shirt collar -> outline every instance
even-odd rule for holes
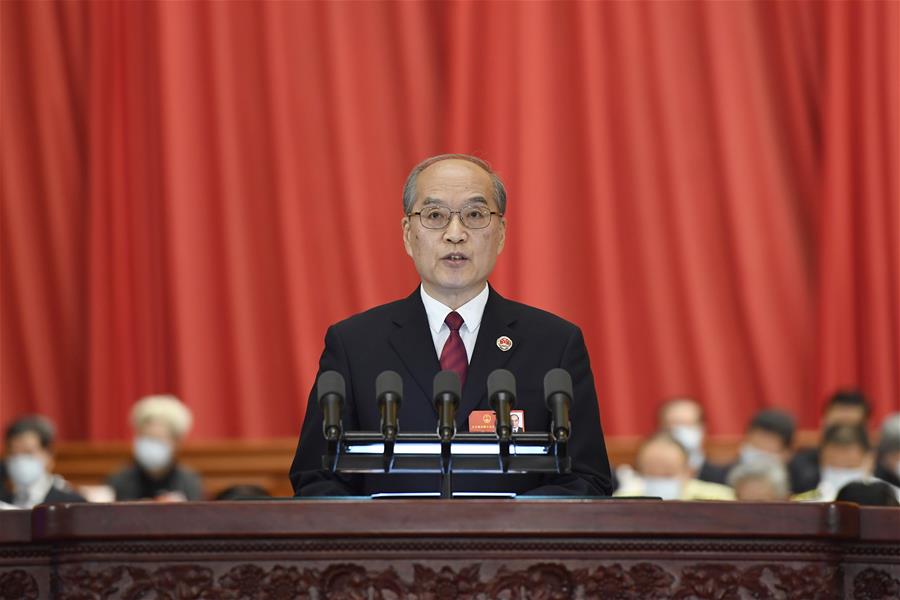
[[[476,330],[480,324],[489,295],[489,287],[486,282],[483,290],[473,298],[456,310],[464,320],[464,327],[470,332]],[[445,317],[454,310],[430,296],[420,284],[421,297],[427,314],[430,329],[436,334],[445,326]]]

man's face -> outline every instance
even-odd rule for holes
[[[661,428],[666,430],[680,426],[701,426],[701,410],[698,404],[694,401],[689,399],[671,401],[661,416],[662,419]]]
[[[822,467],[827,467],[843,469],[869,469],[870,455],[863,447],[853,444],[827,444],[821,450],[820,462]]]
[[[499,215],[492,215],[490,224],[485,229],[469,229],[463,226],[457,215],[453,215],[449,225],[440,231],[424,228],[418,216],[404,217],[402,221],[404,245],[407,253],[411,256],[428,294],[452,308],[457,308],[478,294],[483,288],[505,242],[505,222]],[[451,210],[459,210],[470,205],[481,205],[499,213],[490,176],[482,169],[468,160],[448,159],[433,164],[420,173],[417,179],[416,200],[411,211],[415,213],[430,205],[447,207]]]
[[[787,462],[790,458],[790,449],[785,447],[782,438],[777,434],[771,431],[757,428],[753,428],[748,431],[745,436],[744,443],[749,445],[757,450],[778,458],[782,462]]]
[[[46,466],[48,470],[52,468],[53,461],[52,456],[48,449],[42,447],[39,435],[33,431],[26,431],[9,439],[7,447],[7,457],[12,457],[22,455],[30,455],[41,459]]]
[[[655,441],[646,445],[636,458],[636,468],[643,477],[662,478],[676,478],[684,480],[689,479],[691,474],[688,460],[683,451],[671,442]]]

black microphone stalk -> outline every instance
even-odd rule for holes
[[[399,429],[398,414],[402,399],[403,391],[403,381],[400,375],[394,371],[387,370],[381,373],[376,380],[376,397],[380,414],[381,431],[386,441],[395,441]]]
[[[487,380],[488,394],[490,406],[496,415],[496,431],[499,439],[503,441],[509,440],[512,432],[511,409],[515,407],[516,397],[516,383],[514,375],[506,369],[497,369],[490,374]]]
[[[319,405],[323,414],[323,435],[327,441],[337,441],[341,436],[342,430],[341,415],[345,394],[345,381],[341,374],[336,371],[326,371],[321,374],[317,381],[317,392]]]
[[[437,430],[441,442],[448,442],[454,437],[456,430],[456,414],[461,394],[461,383],[458,374],[453,371],[445,370],[438,372],[433,381],[433,396],[434,404],[439,416]]]
[[[568,372],[560,368],[556,368],[549,371],[544,377],[544,389],[547,408],[552,414],[551,432],[555,439],[562,442],[567,441],[570,435],[571,427],[569,416],[569,411],[574,394],[571,376]]]

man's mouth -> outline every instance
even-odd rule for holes
[[[450,253],[442,257],[442,260],[446,260],[452,263],[461,263],[469,259],[463,253]]]

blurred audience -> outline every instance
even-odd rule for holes
[[[880,432],[879,441],[876,457],[876,463],[874,476],[895,486],[900,488],[900,413],[895,413],[885,418]]]
[[[134,464],[108,477],[107,484],[113,488],[117,500],[151,499],[161,501],[199,500],[202,496],[202,487],[200,478],[195,472],[177,463],[176,456],[181,441],[191,428],[192,416],[188,408],[173,395],[158,395],[143,398],[134,405],[131,415],[131,424],[134,432],[133,449]]]
[[[852,502],[861,505],[891,507],[900,507],[900,490],[881,480],[873,480],[869,481],[855,481],[847,484],[841,488],[836,497],[835,501]]]
[[[79,494],[60,476],[53,474],[54,463],[53,446],[55,439],[55,430],[53,424],[46,418],[39,416],[26,416],[15,421],[8,426],[5,432],[5,457],[4,464],[8,487],[0,490],[0,501],[8,503],[20,508],[29,509],[41,503],[85,502],[84,498]]]
[[[638,451],[635,463],[636,472],[621,480],[621,485],[614,495],[619,496],[646,496],[659,497],[665,500],[734,500],[733,490],[726,486],[695,479],[689,461],[689,453],[685,447],[668,432],[659,432],[643,442]]]
[[[678,441],[689,454],[689,465],[696,478],[703,481],[724,484],[727,476],[728,469],[727,465],[721,465],[710,462],[706,459],[704,452],[705,424],[705,415],[702,405],[694,399],[689,397],[676,397],[663,402],[658,411],[658,426],[660,431],[668,433]]]
[[[740,501],[785,501],[789,499],[790,489],[787,471],[783,463],[767,458],[742,460],[729,472],[727,483],[734,490],[735,498]]]
[[[855,425],[866,427],[871,411],[870,405],[864,394],[858,390],[840,390],[831,396],[824,409],[821,424],[822,431],[835,424]],[[820,481],[820,473],[819,466],[821,462],[818,448],[805,448],[797,451],[793,458],[788,464],[788,468],[793,492],[800,493],[817,487]]]
[[[867,432],[862,425],[837,423],[829,426],[825,431],[819,449],[819,462],[820,481],[815,488],[794,496],[795,500],[816,501],[833,501],[840,489],[845,485],[853,481],[865,481],[871,478],[873,467],[873,457]]]

